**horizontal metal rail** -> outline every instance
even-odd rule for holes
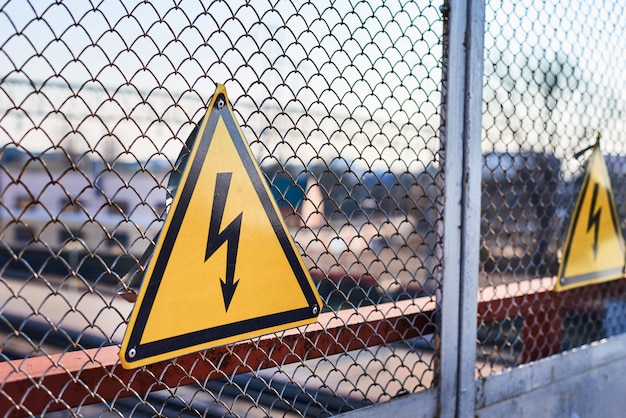
[[[119,347],[112,346],[0,363],[0,411],[8,411],[9,418],[64,409],[131,396],[179,385],[197,384],[230,376],[388,343],[424,336],[435,332],[434,320],[435,302],[428,297],[360,308],[356,311],[350,310],[322,314],[316,324],[261,338],[179,357],[174,361],[166,361],[134,370],[125,370],[119,365],[118,356]]]
[[[133,370],[123,370],[118,361],[119,346],[111,346],[0,363],[0,411],[10,411],[9,417],[37,414],[132,396],[180,385],[196,384],[292,363],[432,334],[436,331],[434,324],[435,304],[430,297],[360,308],[356,311],[348,310],[321,314],[317,324],[232,345],[220,347]],[[604,296],[614,294],[626,284],[624,280],[592,285],[559,293],[553,291],[554,278],[541,278],[483,288],[479,292],[477,320],[485,322],[522,317],[524,321],[524,332],[521,362],[525,363],[560,352],[562,339],[560,326],[564,312],[569,309],[595,309]]]
[[[560,352],[563,339],[562,328],[563,318],[567,311],[575,310],[580,312],[601,310],[603,300],[612,295],[622,294],[626,281],[623,279],[576,288],[563,292],[553,292],[556,278],[550,277],[499,285],[483,289],[479,292],[478,318],[484,322],[496,321],[518,317],[523,318],[522,351],[520,361],[526,363],[546,357]]]

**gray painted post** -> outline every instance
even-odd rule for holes
[[[456,1],[446,2],[447,21],[444,34],[444,85],[444,126],[442,140],[445,181],[444,206],[443,293],[441,303],[441,357],[439,403],[441,417],[474,416],[474,375],[476,351],[476,334],[477,292],[479,268],[480,197],[482,95],[484,30],[485,5],[483,0]]]

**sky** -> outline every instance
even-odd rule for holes
[[[619,22],[626,6],[623,2],[611,0],[592,2],[581,0],[524,0],[520,1],[487,1],[486,17],[485,54],[484,125],[486,139],[482,149],[514,150],[522,148],[551,152],[568,162],[576,152],[595,142],[598,133],[602,134],[604,151],[624,154],[626,103],[624,99],[626,62],[623,52],[626,48],[626,27]],[[551,94],[546,93],[545,76],[552,77],[554,88]],[[503,73],[509,77],[507,81],[501,81]]]
[[[329,163],[340,158],[362,168],[416,172],[436,160],[439,146],[441,87],[442,21],[438,2],[414,1],[254,1],[254,8],[244,1],[201,2],[196,0],[148,2],[108,0],[54,3],[11,0],[0,3],[0,77],[7,77],[0,92],[0,144],[13,142],[31,150],[65,146],[82,152],[88,149],[106,159],[175,159],[192,127],[201,117],[217,83],[224,83],[243,131],[259,161],[289,163],[304,167],[315,162]],[[602,133],[606,152],[625,153],[624,118],[626,27],[619,22],[625,7],[617,0],[590,3],[582,0],[490,0],[486,8],[483,152],[528,149],[551,152],[566,160]],[[541,77],[559,72],[552,96],[547,94]]]
[[[439,5],[420,1],[314,1],[256,1],[253,8],[244,1],[212,2],[205,8],[200,1],[166,2],[68,1],[61,4],[10,0],[0,7],[0,76],[9,81],[0,92],[0,123],[3,127],[0,143],[19,142],[25,147],[45,149],[58,146],[88,149],[110,158],[175,158],[194,122],[200,119],[217,83],[224,83],[244,131],[258,159],[288,160],[305,166],[313,160],[348,159],[368,167],[406,171],[418,170],[414,160],[433,160],[438,148],[441,67],[441,22]],[[40,94],[33,94],[32,82]]]

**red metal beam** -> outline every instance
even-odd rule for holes
[[[576,308],[581,309],[596,309],[603,299],[612,295],[622,294],[626,285],[626,280],[620,280],[590,285],[561,292],[553,292],[554,278],[542,278],[490,287],[481,290],[479,295],[478,314],[479,319],[485,322],[494,321],[521,316],[532,316],[539,312]]]
[[[486,322],[496,321],[520,317],[524,318],[524,324],[522,340],[523,345],[520,362],[525,363],[549,356],[561,352],[562,332],[562,323],[565,312],[573,310],[582,311],[593,311],[603,308],[603,300],[609,296],[623,294],[626,280],[618,280],[590,285],[561,292],[553,291],[555,277],[504,284],[480,290],[478,309],[478,321]]]
[[[322,314],[317,324],[232,345],[217,348],[144,367],[136,370],[123,370],[118,361],[119,347],[115,346],[0,363],[0,410],[10,417],[41,413],[127,397],[178,385],[192,384],[248,372],[403,340],[436,332],[434,319],[435,303],[430,297],[374,306]],[[522,316],[525,321],[525,330],[523,361],[529,361],[557,353],[560,348],[560,327],[563,311],[567,309],[596,309],[599,301],[608,296],[622,293],[626,282],[622,280],[588,286],[559,293],[553,291],[554,278],[543,278],[480,289],[477,320],[487,322]]]
[[[119,346],[113,346],[0,363],[0,410],[9,418],[76,407],[97,402],[109,402],[119,398],[136,395],[169,387],[196,383],[287,364],[417,337],[435,332],[433,321],[434,301],[428,297],[344,311],[321,314],[317,324],[180,357],[173,361],[166,361],[134,370],[125,370],[118,363]]]

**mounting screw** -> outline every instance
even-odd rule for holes
[[[315,315],[319,314],[318,313],[318,309],[319,309],[317,305],[314,305],[312,308],[312,313]]]
[[[225,100],[223,95],[220,95],[217,99],[217,104],[218,110],[221,110],[225,104]]]
[[[136,355],[136,349],[134,348],[132,348],[128,350],[128,357],[130,358],[134,358]]]

